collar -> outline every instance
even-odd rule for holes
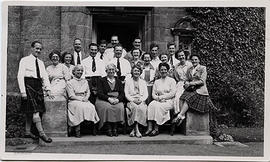
[[[109,77],[106,77],[108,82],[113,83],[115,82],[115,77],[112,78],[114,79],[110,79]]]
[[[76,80],[79,81],[83,80],[82,76],[81,78],[72,77]]]

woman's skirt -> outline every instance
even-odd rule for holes
[[[126,112],[127,110],[127,121],[129,126],[133,125],[134,123],[135,122],[136,122],[144,126],[147,126],[146,120],[147,112],[147,106],[143,101],[142,103],[138,105],[133,102],[129,102],[127,105]]]
[[[101,100],[97,98],[95,103],[97,112],[100,119],[99,125],[99,129],[102,128],[105,122],[119,122],[124,123],[124,106],[122,102],[121,102],[117,104],[113,105],[106,101],[102,100]]]
[[[166,121],[170,120],[170,110],[174,108],[173,104],[173,99],[169,100],[165,101],[167,102],[159,102],[155,100],[152,101],[148,106],[147,114],[148,118],[148,120],[154,120],[159,125],[163,125]]]
[[[95,123],[97,123],[99,120],[99,118],[95,109],[94,105],[89,102],[85,102],[73,100],[74,101],[69,101],[68,106],[68,125],[71,126],[76,126],[78,125],[85,120],[87,121],[91,121]]]
[[[45,112],[44,96],[41,79],[26,77],[24,79],[27,98],[26,100],[24,99],[21,100],[21,108],[22,112],[27,113],[27,114],[39,112],[41,113]]]
[[[201,95],[196,92],[197,91],[192,92],[184,91],[184,92],[180,98],[180,100],[186,101],[188,105],[189,108],[196,111],[203,113],[209,112],[210,107],[215,109],[215,107],[212,102],[208,95]]]

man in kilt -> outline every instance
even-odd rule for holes
[[[51,98],[52,98],[50,90],[50,85],[47,72],[46,72],[44,64],[38,57],[41,53],[42,47],[42,43],[38,41],[33,41],[31,44],[31,54],[28,56],[22,58],[19,65],[19,69],[17,77],[20,91],[22,96],[21,105],[21,109],[26,115],[26,129],[25,136],[30,138],[37,139],[39,138],[48,143],[52,143],[52,139],[47,136],[43,130],[41,118],[43,113],[45,112],[44,95],[43,91],[45,90],[46,94]],[[31,131],[31,127],[33,127],[32,122],[38,132],[38,136],[33,134]]]

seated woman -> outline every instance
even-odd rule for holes
[[[60,58],[60,52],[56,50],[53,50],[49,55],[49,57],[53,64],[49,66],[46,68],[49,78],[51,85],[51,94],[54,95],[61,95],[65,96],[66,95],[65,91],[66,85],[66,81],[70,80],[71,78],[71,76],[69,72],[67,67],[59,62]]]
[[[132,59],[130,61],[131,67],[132,67],[137,64],[141,66],[142,66],[144,62],[140,59],[142,54],[142,51],[139,49],[132,49],[131,51]]]
[[[133,128],[130,134],[131,137],[137,136],[135,137],[141,138],[142,136],[139,130],[139,124],[144,125],[142,126],[147,126],[146,121],[147,106],[145,102],[148,96],[148,92],[146,82],[140,78],[142,71],[141,67],[138,65],[136,65],[132,67],[131,75],[132,73],[132,78],[127,79],[125,85],[125,94],[127,101],[128,99],[127,108],[127,114],[128,124],[129,126],[133,125]]]
[[[150,64],[151,59],[152,61],[150,53],[145,53],[142,55],[142,59],[144,62],[143,67],[142,65],[143,70],[141,76],[142,79],[146,81],[147,85],[148,93],[149,94],[147,99],[146,102],[147,106],[152,100],[152,89],[155,77],[155,70],[151,63]]]
[[[187,72],[187,79],[184,84],[184,88],[185,90],[181,96],[180,99],[180,112],[173,120],[174,123],[177,123],[177,125],[180,125],[185,118],[185,114],[189,108],[198,112],[204,113],[209,111],[209,108],[214,108],[215,110],[215,107],[209,97],[208,91],[206,85],[207,72],[205,66],[199,64],[200,60],[199,56],[197,55],[192,55],[191,58],[192,64],[193,66],[188,69]]]
[[[107,135],[111,137],[114,136],[118,136],[117,128],[117,124],[120,123],[124,123],[124,106],[123,102],[124,98],[124,89],[122,84],[121,81],[114,76],[117,69],[117,67],[113,64],[108,64],[105,69],[106,69],[107,76],[100,79],[100,80],[97,85],[98,89],[97,93],[97,97],[98,97],[95,104],[97,112],[100,118],[99,127],[99,129],[103,127],[104,123],[107,123]]]
[[[159,134],[159,125],[163,125],[164,123],[170,119],[170,110],[173,109],[173,102],[176,90],[176,83],[174,79],[168,76],[169,65],[166,63],[160,63],[158,67],[159,70],[161,75],[161,78],[155,81],[153,87],[152,95],[154,100],[149,104],[148,109],[148,128],[144,135],[155,136]]]
[[[73,59],[72,54],[68,52],[64,52],[62,56],[62,62],[68,69],[71,75],[71,79],[73,76],[72,75],[72,71],[74,67],[74,65],[72,65]]]
[[[171,64],[168,63],[168,55],[164,53],[161,53],[163,54],[159,54],[161,55],[159,56],[162,63],[167,63],[169,65],[168,76],[173,78],[174,68]],[[159,70],[160,69],[156,69],[155,76],[155,80],[156,80],[161,78],[161,74]]]
[[[81,65],[76,65],[73,70],[73,72],[74,78],[67,82],[67,88],[66,86],[68,97],[68,125],[71,127],[75,127],[75,137],[80,137],[80,123],[84,121],[84,120],[93,122],[94,124],[98,122],[99,118],[95,109],[94,105],[89,102],[88,99],[90,95],[90,92],[87,80],[81,78],[81,77],[83,73],[83,66]]]
[[[176,88],[175,102],[174,107],[174,113],[177,114],[178,114],[180,110],[179,107],[179,99],[182,94],[183,94],[184,90],[184,83],[187,79],[186,74],[187,74],[187,70],[192,66],[191,62],[187,61],[186,58],[185,53],[183,51],[179,50],[175,53],[175,58],[176,58],[180,61],[177,65],[176,63],[174,74],[174,79],[175,79],[177,83]]]

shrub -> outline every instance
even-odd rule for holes
[[[188,8],[187,11],[194,19],[193,24],[197,29],[193,45],[192,53],[198,53],[201,57],[201,63],[207,66],[208,70],[208,78],[207,82],[211,97],[216,105],[221,111],[217,117],[218,123],[221,124],[228,124],[231,126],[263,126],[264,96],[264,82],[265,48],[265,8],[246,8],[242,7],[240,8]]]

